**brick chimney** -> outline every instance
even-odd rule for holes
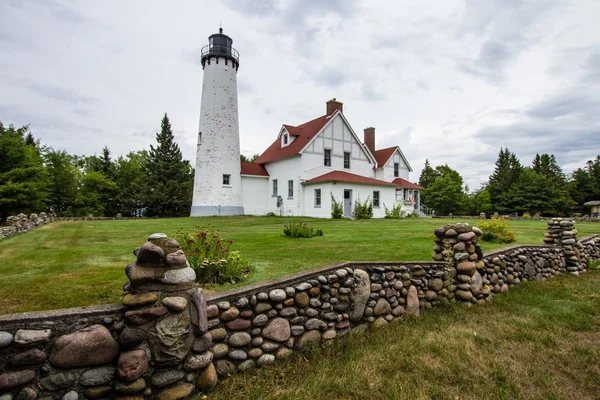
[[[375,128],[373,127],[369,127],[364,129],[364,142],[371,152],[372,153],[374,154],[375,150]]]
[[[334,98],[326,102],[326,111],[328,116],[333,114],[336,110],[338,110],[343,113],[343,103],[336,100],[336,98]]]

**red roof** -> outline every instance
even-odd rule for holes
[[[295,139],[285,147],[281,147],[281,140],[279,136],[265,152],[261,154],[259,158],[255,160],[255,163],[263,164],[271,161],[292,156],[299,154],[304,147],[323,127],[335,113],[330,116],[325,115],[317,118],[295,127],[294,126],[284,125],[289,134],[295,136]]]
[[[393,154],[398,147],[397,146],[393,146],[393,147],[386,148],[378,150],[376,150],[373,154],[377,162],[377,168],[382,168],[387,162]]]
[[[249,162],[241,161],[241,175],[245,175],[268,176],[270,176],[264,166],[255,162]]]
[[[403,188],[418,189],[422,190],[423,188],[418,185],[405,180],[401,178],[397,178],[391,182],[398,186]]]
[[[396,187],[397,185],[393,183],[350,173],[336,170],[325,174],[311,179],[305,182],[305,185],[328,182],[340,182],[361,184],[368,185],[385,186],[389,186]]]

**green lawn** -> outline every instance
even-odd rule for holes
[[[292,355],[289,359],[269,367],[234,376],[220,382],[216,391],[208,396],[209,400],[248,399],[339,400],[434,399],[462,400],[499,399],[569,399],[576,400],[599,399],[600,393],[600,270],[595,270],[578,277],[564,275],[542,282],[529,282],[511,289],[509,293],[495,296],[492,304],[468,309],[456,306],[427,310],[420,318],[394,322],[386,327],[374,330],[368,335],[354,335],[334,340],[307,353]]]
[[[73,222],[54,223],[0,241],[0,314],[118,302],[125,280],[124,267],[134,260],[132,250],[145,242],[149,234],[162,231],[172,237],[179,228],[190,228],[213,224],[225,238],[234,240],[233,250],[239,250],[257,269],[245,284],[256,282],[304,270],[344,261],[405,261],[430,260],[433,247],[433,229],[456,220],[424,219],[384,220],[328,220],[301,218],[260,217],[216,217],[200,218]],[[519,244],[541,244],[546,225],[544,221],[511,221]],[[285,222],[304,220],[324,230],[325,236],[309,239],[290,239],[281,234]],[[580,223],[577,227],[581,236],[600,232],[600,224]],[[503,246],[483,243],[484,251]],[[222,290],[229,286],[216,286],[209,290]],[[476,220],[466,221],[476,224]]]

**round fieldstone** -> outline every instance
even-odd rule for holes
[[[225,356],[228,352],[229,351],[229,347],[225,344],[221,343],[217,344],[216,344],[212,347],[211,351],[214,355],[215,358],[221,358]]]
[[[243,361],[247,359],[247,353],[242,350],[237,349],[237,350],[230,351],[228,354],[228,358],[233,361]]]
[[[262,327],[268,323],[268,319],[267,315],[263,314],[259,314],[253,319],[252,324],[254,326]]]
[[[211,334],[207,332],[201,336],[195,338],[192,348],[192,352],[193,351],[197,353],[203,353],[209,350],[212,345],[212,338]]]
[[[387,320],[381,317],[379,317],[373,322],[373,326],[376,328],[377,328],[388,325],[389,324]]]
[[[225,311],[221,313],[220,319],[223,321],[230,321],[238,317],[239,313],[240,313],[238,308],[236,307],[231,307]]]
[[[130,328],[128,329],[124,329],[121,333],[119,337],[119,343],[121,350],[128,350],[133,348],[139,345],[146,337],[146,331],[142,329]]]
[[[79,396],[77,392],[75,391],[70,391],[61,397],[61,400],[78,400],[79,398]]]
[[[432,290],[437,292],[443,288],[443,283],[442,279],[436,278],[429,281],[429,286],[431,289]]]
[[[276,318],[271,320],[267,326],[262,330],[262,335],[264,338],[272,340],[278,342],[283,342],[287,341],[290,337],[291,334],[290,325],[287,319],[281,318]]]
[[[127,294],[122,298],[122,302],[124,306],[131,307],[137,307],[141,306],[155,303],[158,299],[157,293],[151,292],[146,293],[132,294],[131,293]]]
[[[15,398],[15,400],[34,400],[37,398],[38,394],[36,390],[30,387],[25,388],[19,392]]]
[[[307,308],[305,312],[306,316],[310,318],[314,318],[314,317],[318,316],[319,312],[318,310],[311,308]]]
[[[275,356],[271,354],[263,354],[257,361],[257,365],[260,366],[262,366],[272,364],[275,362]]]
[[[218,382],[217,372],[214,364],[210,363],[199,375],[196,381],[196,386],[198,390],[203,391],[209,391],[215,388]]]
[[[72,372],[59,372],[47,376],[39,380],[38,386],[43,390],[52,391],[56,391],[67,388],[75,384],[77,380],[77,375]]]
[[[254,310],[256,314],[260,314],[270,310],[272,309],[272,305],[268,303],[259,303],[255,306]]]
[[[143,378],[139,378],[132,382],[126,382],[116,381],[115,389],[117,392],[129,394],[135,393],[145,389],[147,385],[146,386],[146,382]]]
[[[165,257],[165,253],[161,248],[150,242],[146,242],[134,252],[137,257],[138,261],[142,263],[161,264]]]
[[[391,307],[389,303],[389,302],[384,299],[380,298],[381,299],[378,299],[376,304],[373,310],[373,315],[378,316],[388,314],[391,312]]]
[[[111,386],[99,386],[97,387],[93,387],[85,389],[83,392],[86,398],[91,399],[99,399],[107,397],[113,391],[113,387]]]
[[[184,369],[187,371],[197,371],[201,369],[205,368],[212,362],[213,358],[213,353],[208,351],[204,353],[192,355],[187,358],[184,365]]]
[[[303,307],[308,306],[309,301],[309,297],[307,293],[305,292],[300,292],[295,294],[295,301],[298,305]]]
[[[275,351],[281,346],[277,343],[268,341],[266,342],[265,342],[261,345],[261,349],[265,352],[270,353]]]
[[[315,318],[311,318],[313,319],[309,319],[304,325],[304,328],[309,331],[312,330],[323,330],[327,329],[327,324],[323,321],[319,319]]]
[[[295,325],[293,326],[291,326],[291,334],[294,336],[298,336],[302,334],[305,330],[303,326]]]
[[[187,301],[185,298],[181,297],[165,297],[167,298],[163,298],[162,303],[165,307],[172,311],[177,312],[183,311],[186,307],[187,305]]]
[[[229,337],[229,344],[233,347],[242,347],[246,346],[250,344],[252,339],[250,335],[246,332],[236,332]],[[263,332],[264,334],[264,329]]]
[[[254,369],[256,364],[254,360],[246,360],[238,365],[237,369],[241,372],[250,371],[248,370]]]
[[[9,363],[12,366],[19,366],[36,365],[44,363],[46,360],[46,354],[44,351],[37,349],[33,349],[17,354],[10,358]]]
[[[278,359],[283,359],[289,357],[293,352],[290,348],[284,347],[282,347],[275,353],[275,357]]]
[[[275,289],[271,291],[270,290],[269,297],[270,299],[275,302],[281,302],[285,300],[287,296],[286,292],[284,290],[280,289]]]
[[[305,333],[296,340],[295,345],[294,347],[300,349],[313,345],[320,343],[321,339],[321,335],[318,331],[314,330],[312,330]]]
[[[234,372],[236,368],[235,364],[227,360],[218,360],[216,364],[216,368],[218,375],[224,376],[228,376]]]
[[[322,336],[323,339],[325,340],[329,340],[334,339],[337,335],[337,334],[336,330],[332,329],[325,331]]]
[[[227,330],[223,328],[220,328],[212,330],[209,332],[212,338],[212,341],[218,341],[224,339],[227,335]]]
[[[7,372],[0,374],[0,390],[10,390],[18,387],[35,379],[36,375],[35,371],[29,370],[22,370],[24,371]]]
[[[13,340],[15,344],[22,346],[31,346],[40,344],[44,344],[50,341],[51,332],[52,333],[50,329],[40,330],[27,330],[19,329],[15,334]]]
[[[264,339],[262,337],[258,336],[253,338],[251,344],[254,346],[259,346],[263,343]],[[261,332],[257,333],[260,334],[260,333]]]
[[[236,331],[248,329],[251,325],[251,321],[246,319],[238,318],[237,318],[232,321],[228,322],[226,325],[227,328],[231,330]]]
[[[115,374],[116,368],[111,366],[107,366],[105,367],[101,367],[85,371],[81,376],[79,380],[79,384],[83,386],[99,386],[107,384],[113,380]]]
[[[213,304],[208,306],[207,306],[206,310],[207,316],[207,318],[213,318],[219,315],[219,309],[217,305]]]
[[[252,349],[248,351],[248,356],[251,358],[258,358],[263,354],[263,350],[260,348],[252,348]]]
[[[458,290],[454,293],[456,293],[456,298],[462,301],[470,301],[473,296],[473,295],[470,291],[462,290]]]
[[[13,335],[11,333],[4,331],[0,331],[0,349],[8,346],[12,343],[13,339]]]
[[[194,385],[189,383],[182,383],[164,390],[158,394],[158,400],[178,400],[187,398],[194,390]]]
[[[149,361],[145,351],[140,349],[121,353],[117,365],[117,374],[122,381],[130,382],[134,381],[141,377],[148,369],[149,365]]]
[[[279,313],[280,316],[286,318],[291,318],[296,317],[297,313],[297,310],[293,307],[285,307],[287,308],[283,308]]]
[[[59,337],[53,344],[49,360],[52,365],[61,368],[75,368],[99,365],[110,363],[118,357],[119,353],[119,347],[106,327],[99,325],[94,325],[76,332]]]
[[[160,371],[155,371],[153,375],[151,380],[152,386],[161,388],[172,384],[184,378],[185,374],[183,371],[177,370],[162,370]]]

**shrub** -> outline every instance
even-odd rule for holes
[[[386,207],[385,203],[383,203],[385,214],[385,218],[393,218],[397,219],[398,218],[402,218],[405,216],[405,212],[401,211],[401,209],[402,205],[400,204],[394,206],[391,210]]]
[[[528,212],[526,212],[521,216],[525,219],[529,219],[531,218],[531,214]]]
[[[479,227],[483,231],[482,240],[487,242],[498,243],[510,243],[516,240],[513,231],[509,228],[509,219],[493,217],[489,220],[481,223]]]
[[[341,202],[337,202],[334,197],[332,193],[331,194],[331,204],[332,208],[331,215],[333,219],[341,219],[343,216],[343,203]]]
[[[323,231],[319,228],[312,228],[307,224],[303,222],[299,222],[295,223],[291,223],[284,225],[283,234],[287,236],[294,238],[309,238],[317,236],[323,236]]]
[[[364,203],[361,204],[358,198],[355,202],[355,205],[353,214],[355,219],[369,219],[373,217],[373,203],[368,196]]]
[[[215,283],[219,284],[226,283],[234,283],[245,280],[253,270],[247,259],[241,257],[238,251],[231,250],[234,241],[222,239],[211,225],[206,228],[200,227],[190,231],[178,231],[175,236],[185,253],[189,263],[196,273],[196,280],[202,284]]]

